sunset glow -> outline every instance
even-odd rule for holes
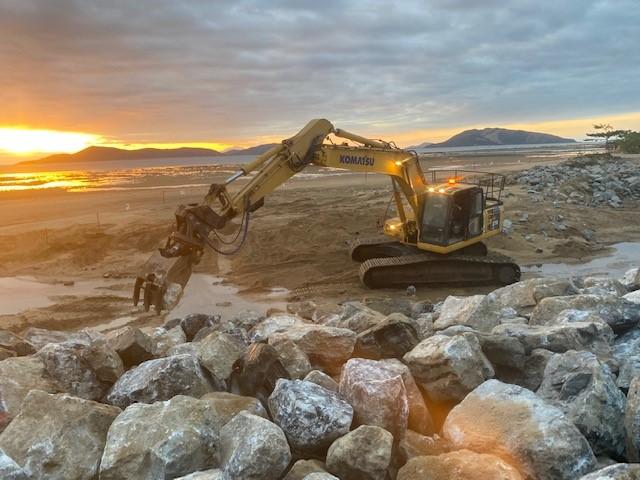
[[[35,130],[23,128],[10,128],[0,128],[0,150],[19,155],[37,152],[48,153],[72,153],[92,145],[100,142],[100,137],[94,134],[48,130]]]

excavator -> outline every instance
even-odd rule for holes
[[[393,288],[413,285],[510,284],[520,280],[520,269],[510,258],[496,253],[489,254],[483,241],[501,232],[503,213],[502,191],[505,177],[494,173],[434,170],[425,175],[416,152],[399,148],[392,142],[370,139],[335,127],[327,119],[313,119],[299,132],[260,155],[253,162],[241,167],[222,184],[212,184],[202,203],[177,207],[175,228],[164,245],[140,269],[135,283],[133,299],[137,306],[142,294],[145,311],[152,306],[159,312],[166,307],[166,295],[171,286],[185,287],[191,275],[193,265],[197,264],[207,247],[222,255],[232,255],[239,250],[247,236],[251,214],[264,205],[265,197],[291,178],[311,165],[341,169],[356,172],[384,174],[390,176],[397,216],[384,221],[383,236],[369,239],[358,239],[352,243],[350,254],[353,260],[361,263],[359,275],[363,284],[371,288]],[[226,234],[233,219],[241,221],[231,238]],[[232,193],[231,185],[239,186]]]

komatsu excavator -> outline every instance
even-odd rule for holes
[[[351,258],[360,263],[360,279],[369,288],[404,287],[411,285],[476,284],[509,284],[520,280],[520,269],[510,258],[496,254],[489,254],[483,240],[499,233],[502,225],[504,176],[490,173],[434,170],[425,176],[416,152],[401,149],[389,142],[370,139],[336,128],[326,119],[316,119],[311,121],[297,134],[259,156],[251,163],[242,167],[222,184],[212,184],[204,203],[178,207],[176,214],[176,227],[164,246],[140,269],[134,290],[134,304],[138,303],[142,292],[146,311],[152,305],[159,311],[164,308],[165,294],[170,284],[178,284],[184,289],[191,274],[192,266],[198,263],[206,246],[223,255],[236,253],[246,238],[251,213],[263,206],[265,197],[289,179],[310,165],[389,175],[398,216],[384,221],[384,237],[357,240],[351,245]],[[242,219],[232,242],[221,233],[233,218]],[[345,143],[325,142],[333,137],[341,139]],[[234,183],[239,185],[234,194],[227,188]],[[243,177],[248,177],[246,182],[237,182]]]

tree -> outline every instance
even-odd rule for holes
[[[621,152],[626,153],[631,153],[635,154],[640,153],[640,132],[629,131],[625,131],[618,142],[617,142]]]
[[[610,151],[614,146],[618,147],[621,152],[626,153],[640,153],[640,132],[637,132],[629,130],[615,130],[610,124],[598,124],[593,126],[596,132],[588,133],[586,135],[593,138],[604,138],[606,150]]]
[[[598,132],[587,133],[586,136],[594,138],[605,138],[605,148],[608,152],[610,149],[609,139],[613,137],[615,132],[613,128],[610,124],[596,124],[592,127]]]
[[[594,124],[594,129],[600,131],[585,134],[588,136],[595,138],[605,138],[605,147],[608,152],[617,146],[620,147],[625,139],[628,135],[636,133],[629,130],[614,130],[612,126],[608,124]],[[612,143],[611,139],[615,139]]]

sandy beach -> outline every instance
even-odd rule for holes
[[[17,331],[31,325],[68,330],[92,325],[107,328],[125,323],[146,324],[160,323],[166,315],[178,315],[190,308],[226,315],[243,308],[283,308],[286,302],[311,298],[329,303],[393,293],[365,289],[358,280],[358,265],[348,258],[348,244],[354,238],[377,235],[392,193],[388,178],[375,175],[307,175],[294,178],[265,200],[265,206],[253,215],[248,240],[238,255],[223,259],[207,252],[176,311],[157,316],[133,307],[129,296],[137,269],[164,240],[171,228],[176,205],[200,201],[207,189],[202,184],[219,181],[229,174],[224,171],[210,177],[199,171],[173,185],[165,177],[155,174],[144,179],[146,188],[73,192],[57,189],[0,193],[0,321],[0,325]],[[488,244],[490,249],[510,256],[525,267],[525,276],[535,275],[536,264],[584,262],[611,253],[610,244],[640,241],[640,207],[627,202],[621,209],[601,208],[595,216],[593,207],[566,204],[557,209],[550,201],[533,204],[524,188],[514,184],[506,186],[506,217],[514,222],[513,233],[492,238]],[[424,162],[424,167],[472,169],[508,173],[540,164],[553,164],[563,160],[564,156],[527,156],[517,153],[497,155],[460,155],[431,158]],[[494,288],[418,288],[418,297],[435,301],[454,293],[486,292]],[[558,214],[569,227],[566,231],[557,231],[550,225]],[[591,243],[581,234],[586,228],[597,233]],[[527,222],[518,222],[524,212],[528,214]]]

